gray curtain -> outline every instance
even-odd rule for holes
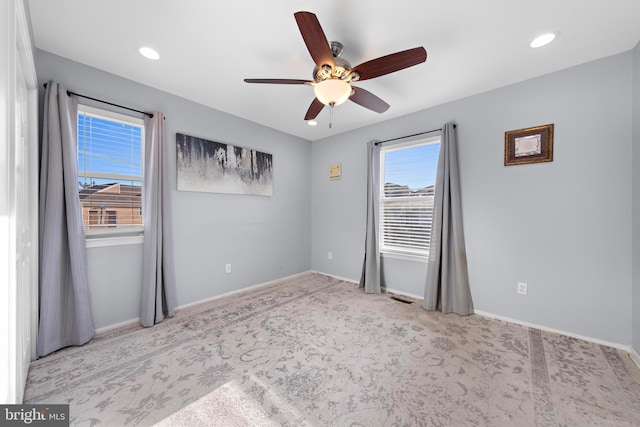
[[[36,348],[38,356],[43,356],[62,348],[73,345],[81,345],[92,339],[95,334],[88,283],[86,248],[78,191],[77,162],[77,97],[68,95],[66,90],[53,82],[47,83],[44,101],[44,111],[41,147],[39,209],[39,325]]]
[[[367,149],[368,149],[367,162],[368,169],[367,188],[367,214],[366,221],[365,254],[361,278],[359,286],[364,289],[365,293],[380,293],[381,289],[379,239],[378,234],[379,208],[380,168],[380,146],[376,145],[374,141],[369,141]]]
[[[460,186],[455,127],[453,123],[448,123],[443,126],[440,151],[438,163],[435,190],[434,213],[427,270],[427,277],[423,307],[428,310],[434,310],[438,309],[445,313],[453,312],[462,315],[473,314],[473,307],[469,285],[462,219]]]
[[[148,327],[174,315],[176,303],[176,291],[173,248],[172,217],[171,206],[168,199],[170,188],[167,183],[164,171],[164,117],[162,113],[154,113],[152,118],[145,115],[145,154],[144,177],[144,202],[143,206],[144,224],[144,229],[142,291],[140,322],[143,326]]]

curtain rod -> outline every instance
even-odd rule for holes
[[[120,108],[135,112],[149,116],[151,118],[153,118],[153,113],[150,113],[131,108],[117,104],[84,95],[80,94],[67,90],[67,95],[71,96],[72,95],[83,98],[106,104]],[[44,83],[44,87],[47,88],[47,83]]]
[[[376,142],[375,145],[378,145],[384,143],[407,138],[431,133],[435,132],[440,131],[443,129],[441,128],[437,128],[439,129],[435,129],[427,131],[409,135],[404,136],[385,140]],[[458,126],[454,124],[454,129]]]

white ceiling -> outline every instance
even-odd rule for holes
[[[316,140],[589,61],[632,49],[640,39],[640,1],[636,0],[421,0],[326,0],[322,2],[307,0],[238,0],[221,2],[210,0],[29,0],[36,47],[308,140]],[[427,62],[398,72],[355,84],[380,97],[392,106],[386,113],[378,114],[349,101],[334,109],[333,128],[328,128],[329,108],[325,108],[318,117],[319,126],[308,126],[303,118],[314,96],[312,88],[304,85],[246,84],[243,78],[277,78],[310,79],[314,65],[297,27],[293,14],[302,10],[315,13],[328,39],[340,41],[346,47],[342,56],[354,66],[365,61],[413,47],[424,46],[428,54]],[[537,35],[547,31],[559,32],[559,36],[552,44],[540,49],[531,49],[528,44]],[[151,61],[139,55],[138,48],[144,45],[155,48],[161,55],[160,61]]]

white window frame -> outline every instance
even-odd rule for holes
[[[93,229],[85,230],[86,248],[94,247],[113,246],[131,244],[139,244],[143,243],[143,239],[144,225],[121,228],[115,228]],[[141,128],[142,171],[141,181],[144,182],[144,147],[145,137],[144,120],[141,118],[127,115],[81,103],[78,103],[78,114],[84,114],[117,122]],[[97,173],[92,176],[99,178],[137,179],[137,176],[122,176],[108,175]],[[144,184],[142,190],[142,202],[144,211]],[[79,176],[81,171],[77,171]]]
[[[378,232],[380,244],[379,248],[380,254],[386,257],[403,259],[415,261],[426,262],[429,254],[429,250],[424,250],[398,247],[393,245],[386,245],[384,237],[384,230],[383,230],[385,218],[384,213],[385,201],[392,201],[427,199],[430,196],[385,197],[385,156],[387,152],[395,151],[424,145],[439,144],[441,141],[441,135],[436,135],[430,137],[418,139],[381,147],[380,154],[380,177],[379,200],[379,228]]]

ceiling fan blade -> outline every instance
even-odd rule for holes
[[[380,98],[368,91],[364,89],[352,86],[354,93],[349,99],[357,104],[369,109],[378,113],[382,113],[386,111],[390,108],[390,105],[388,104]]]
[[[325,105],[316,98],[315,97],[309,108],[305,116],[304,120],[310,120],[315,119],[324,107]]]
[[[315,14],[308,12],[301,11],[294,14],[298,26],[304,41],[310,54],[316,65],[320,68],[325,64],[329,65],[333,68],[335,65],[331,48],[322,28]]]
[[[359,81],[374,78],[404,69],[426,61],[427,53],[423,47],[419,47],[398,52],[371,60],[358,65],[351,70],[351,73],[356,72],[359,74]]]
[[[312,82],[308,80],[292,79],[243,79],[247,83],[255,83],[278,84],[305,84]]]

